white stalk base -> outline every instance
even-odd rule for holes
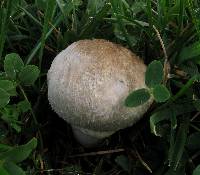
[[[78,142],[85,147],[89,148],[90,147],[94,147],[100,143],[103,139],[101,138],[97,138],[93,136],[87,134],[80,129],[76,127],[72,126],[72,130],[75,137]]]

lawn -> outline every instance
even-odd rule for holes
[[[88,175],[200,175],[200,59],[200,0],[0,0],[0,7],[0,175],[41,175],[79,174]],[[68,123],[63,120],[52,110],[47,97],[48,88],[46,75],[56,55],[75,41],[94,38],[108,40],[126,47],[140,57],[147,66],[145,80],[148,87],[148,95],[142,91],[132,91],[123,105],[133,108],[143,103],[147,96],[151,95],[154,101],[141,120],[131,127],[120,130],[106,139],[96,147],[86,148],[77,142]]]

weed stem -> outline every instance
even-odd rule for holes
[[[21,85],[18,85],[18,86],[20,90],[23,95],[24,99],[30,104],[30,103],[26,94],[24,90]],[[39,125],[37,119],[33,110],[31,106],[30,111],[32,116],[35,124],[36,125],[38,126]],[[40,146],[43,151],[43,140],[42,142],[43,138],[42,140],[42,135],[39,129],[38,128],[38,132],[40,139]]]

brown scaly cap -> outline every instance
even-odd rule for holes
[[[124,102],[129,93],[134,90],[146,87],[144,78],[145,76],[146,67],[139,57],[138,57],[129,50],[121,46],[102,39],[94,39],[92,40],[81,40],[73,43],[60,53],[56,57],[53,61],[50,69],[48,72],[48,96],[51,106],[57,114],[69,123],[74,126],[93,131],[101,132],[114,132],[120,129],[130,126],[138,120],[148,109],[152,101],[151,100],[141,106],[133,108],[124,107]]]

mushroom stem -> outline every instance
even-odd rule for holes
[[[78,128],[79,127],[72,126],[72,130],[75,137],[78,142],[85,147],[93,147],[99,144],[103,139],[94,137],[94,136],[89,135],[82,131],[82,129]]]

